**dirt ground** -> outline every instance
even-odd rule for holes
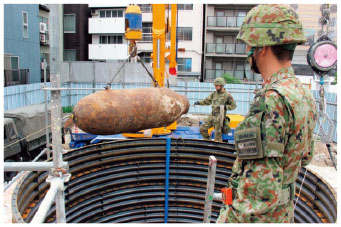
[[[322,142],[317,140],[315,144],[314,153],[313,160],[312,158],[311,164],[319,166],[329,166],[333,167],[333,164],[327,148],[326,144],[322,143]],[[337,145],[336,143],[332,143],[331,146],[331,152],[335,163],[337,163]]]

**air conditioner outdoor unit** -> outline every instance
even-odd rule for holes
[[[98,14],[96,9],[91,9],[91,15],[93,16],[97,16]]]
[[[40,37],[40,42],[45,43],[46,42],[46,38],[45,34],[41,34]]]
[[[40,27],[39,25],[40,29],[40,33],[45,33],[46,31],[47,26],[46,23],[44,23],[40,22]]]

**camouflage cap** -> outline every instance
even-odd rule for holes
[[[219,77],[220,78],[216,78],[214,81],[214,84],[215,86],[218,85],[224,86],[225,84],[225,80],[223,78]]]
[[[302,25],[296,12],[291,7],[282,5],[267,4],[265,5],[259,5],[250,10],[244,19],[244,20],[236,40],[241,40],[250,46],[255,47],[269,46],[285,44],[295,44],[293,43],[301,44],[307,41],[306,40]]]

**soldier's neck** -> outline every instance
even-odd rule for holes
[[[284,61],[282,62],[278,61],[274,61],[270,64],[269,65],[268,63],[266,68],[265,66],[261,73],[261,75],[263,79],[264,82],[266,83],[270,81],[273,74],[278,72],[279,70],[283,68],[290,67],[291,65],[291,61]]]
[[[225,88],[221,88],[223,89],[217,90],[218,93],[222,93],[225,92]]]

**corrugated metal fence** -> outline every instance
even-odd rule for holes
[[[43,84],[38,83],[36,84],[21,85],[6,87],[4,89],[4,111],[29,105],[43,103],[44,101],[44,92],[41,88]],[[224,87],[231,93],[235,100],[237,105],[237,109],[227,112],[231,114],[239,114],[244,115],[248,113],[249,109],[249,104],[254,97],[253,92],[257,85],[239,84],[229,84]],[[191,104],[198,100],[205,98],[215,89],[212,83],[186,82],[178,81],[177,86],[170,86],[171,89],[179,93],[187,96]],[[89,94],[95,92],[95,90],[62,90],[62,107],[73,106],[78,103],[79,100]],[[337,123],[337,94],[333,93],[326,93],[327,106],[326,111],[336,125]],[[103,88],[107,85],[104,83],[79,83],[70,82],[61,84],[63,88]],[[151,87],[151,84],[147,83],[135,83],[121,84],[112,84],[112,89],[121,89],[142,88]],[[197,114],[208,114],[211,110],[211,106],[191,106],[188,113]],[[319,92],[314,90],[313,94],[318,106],[319,96]],[[326,121],[323,125],[325,130],[328,131],[330,126]],[[336,143],[337,140],[337,136],[336,129],[333,138]],[[50,92],[48,92],[48,100],[50,100]],[[48,82],[46,86],[51,86]]]

